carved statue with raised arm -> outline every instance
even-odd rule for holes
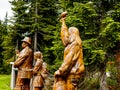
[[[65,22],[66,17],[67,13],[68,12],[63,12],[61,15],[61,20],[60,20],[62,24],[61,29],[61,36],[62,42],[65,47],[64,52],[64,59],[62,64],[59,68],[54,74],[54,81],[53,90],[77,90],[78,88],[78,82],[81,77],[81,76],[85,69],[84,66],[83,58],[82,45],[82,41],[79,34],[79,30],[75,27],[71,27],[68,29]]]

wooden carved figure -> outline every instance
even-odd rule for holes
[[[17,68],[18,68],[18,72],[17,76],[16,83],[14,90],[30,90],[30,80],[32,76],[32,72],[33,62],[33,53],[31,47],[30,49],[31,43],[31,39],[29,37],[25,37],[22,41],[22,46],[23,50],[19,53],[18,51],[17,53],[17,55],[18,53],[16,61],[14,63],[14,67]]]
[[[54,81],[53,90],[77,90],[78,88],[78,82],[81,77],[81,76],[85,69],[84,66],[83,58],[82,45],[82,41],[79,34],[79,30],[75,27],[71,27],[68,29],[65,22],[66,17],[67,13],[68,12],[63,12],[61,15],[61,20],[60,20],[62,24],[61,29],[61,36],[62,42],[65,47],[64,52],[64,59],[62,64],[59,68],[54,74]]]
[[[43,63],[43,56],[41,52],[38,51],[34,53],[34,58],[36,61],[36,63],[33,70],[34,77],[33,82],[33,90],[42,90],[44,86],[44,82],[46,77],[47,77],[48,73],[47,69],[47,65],[44,61]]]

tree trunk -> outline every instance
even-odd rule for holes
[[[107,78],[105,69],[102,73],[101,71],[100,83],[100,90],[109,90],[109,88],[107,86]]]
[[[108,85],[107,87],[107,82],[106,69],[107,60],[108,56],[106,54],[106,58],[104,62],[104,63],[101,64],[101,68],[100,73],[101,71],[100,80],[100,90],[109,90]]]

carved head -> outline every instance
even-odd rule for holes
[[[79,44],[81,44],[81,42],[82,42],[79,34],[79,30],[75,27],[70,27],[68,31],[69,35],[69,41],[71,44],[74,40],[75,41]]]
[[[68,31],[69,35],[71,35],[76,34],[74,35],[79,35],[79,30],[75,27],[70,27]]]
[[[47,68],[47,63],[46,62],[42,62],[44,63],[42,64],[44,68]]]
[[[36,51],[34,54],[34,58],[35,60],[39,58],[40,59],[44,58],[43,57],[42,53],[40,51]]]
[[[22,40],[21,41],[28,43],[30,46],[31,44],[31,38],[27,37],[26,37]]]

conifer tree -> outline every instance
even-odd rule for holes
[[[4,32],[3,27],[2,21],[0,21],[0,52],[4,51],[3,50],[2,45],[1,46],[3,39],[2,40],[3,37],[3,30]],[[0,67],[0,72],[2,72],[3,59],[3,56],[1,52],[0,55],[0,65],[1,69]]]
[[[57,17],[56,4],[56,0],[45,0],[47,1],[41,0],[32,0],[28,3],[31,3],[31,7],[29,13],[31,20],[32,24],[31,22],[31,31],[33,36],[35,36],[35,33],[37,33],[37,50],[39,50],[43,52],[44,53],[44,57],[45,59],[48,63],[52,63],[53,59],[54,61],[54,55],[53,57],[52,52],[49,48],[53,45],[52,43],[54,32],[56,29],[56,19],[57,21],[56,17],[57,19],[56,15]]]
[[[8,41],[11,41],[11,36],[10,38],[8,34],[10,34],[10,32],[8,28],[8,23],[7,12],[4,20],[4,21],[1,22],[1,26],[0,27],[1,32],[0,35],[1,33],[0,38],[0,42],[1,40],[0,44],[1,50],[0,48],[1,52],[0,54],[2,54],[0,56],[2,57],[1,60],[1,66],[0,70],[1,68],[1,73],[7,73],[5,74],[10,73],[10,63],[11,57],[13,57],[12,51],[13,49],[13,44],[10,44],[12,43]]]
[[[25,0],[14,0],[10,2],[12,6],[13,14],[13,19],[12,17],[11,21],[13,25],[12,29],[14,32],[15,33],[13,37],[14,43],[15,41],[15,44],[18,39],[19,43],[24,36],[29,36],[30,35],[31,23],[29,19],[30,19],[28,12],[29,12],[29,7],[30,9],[29,3],[24,1]]]

